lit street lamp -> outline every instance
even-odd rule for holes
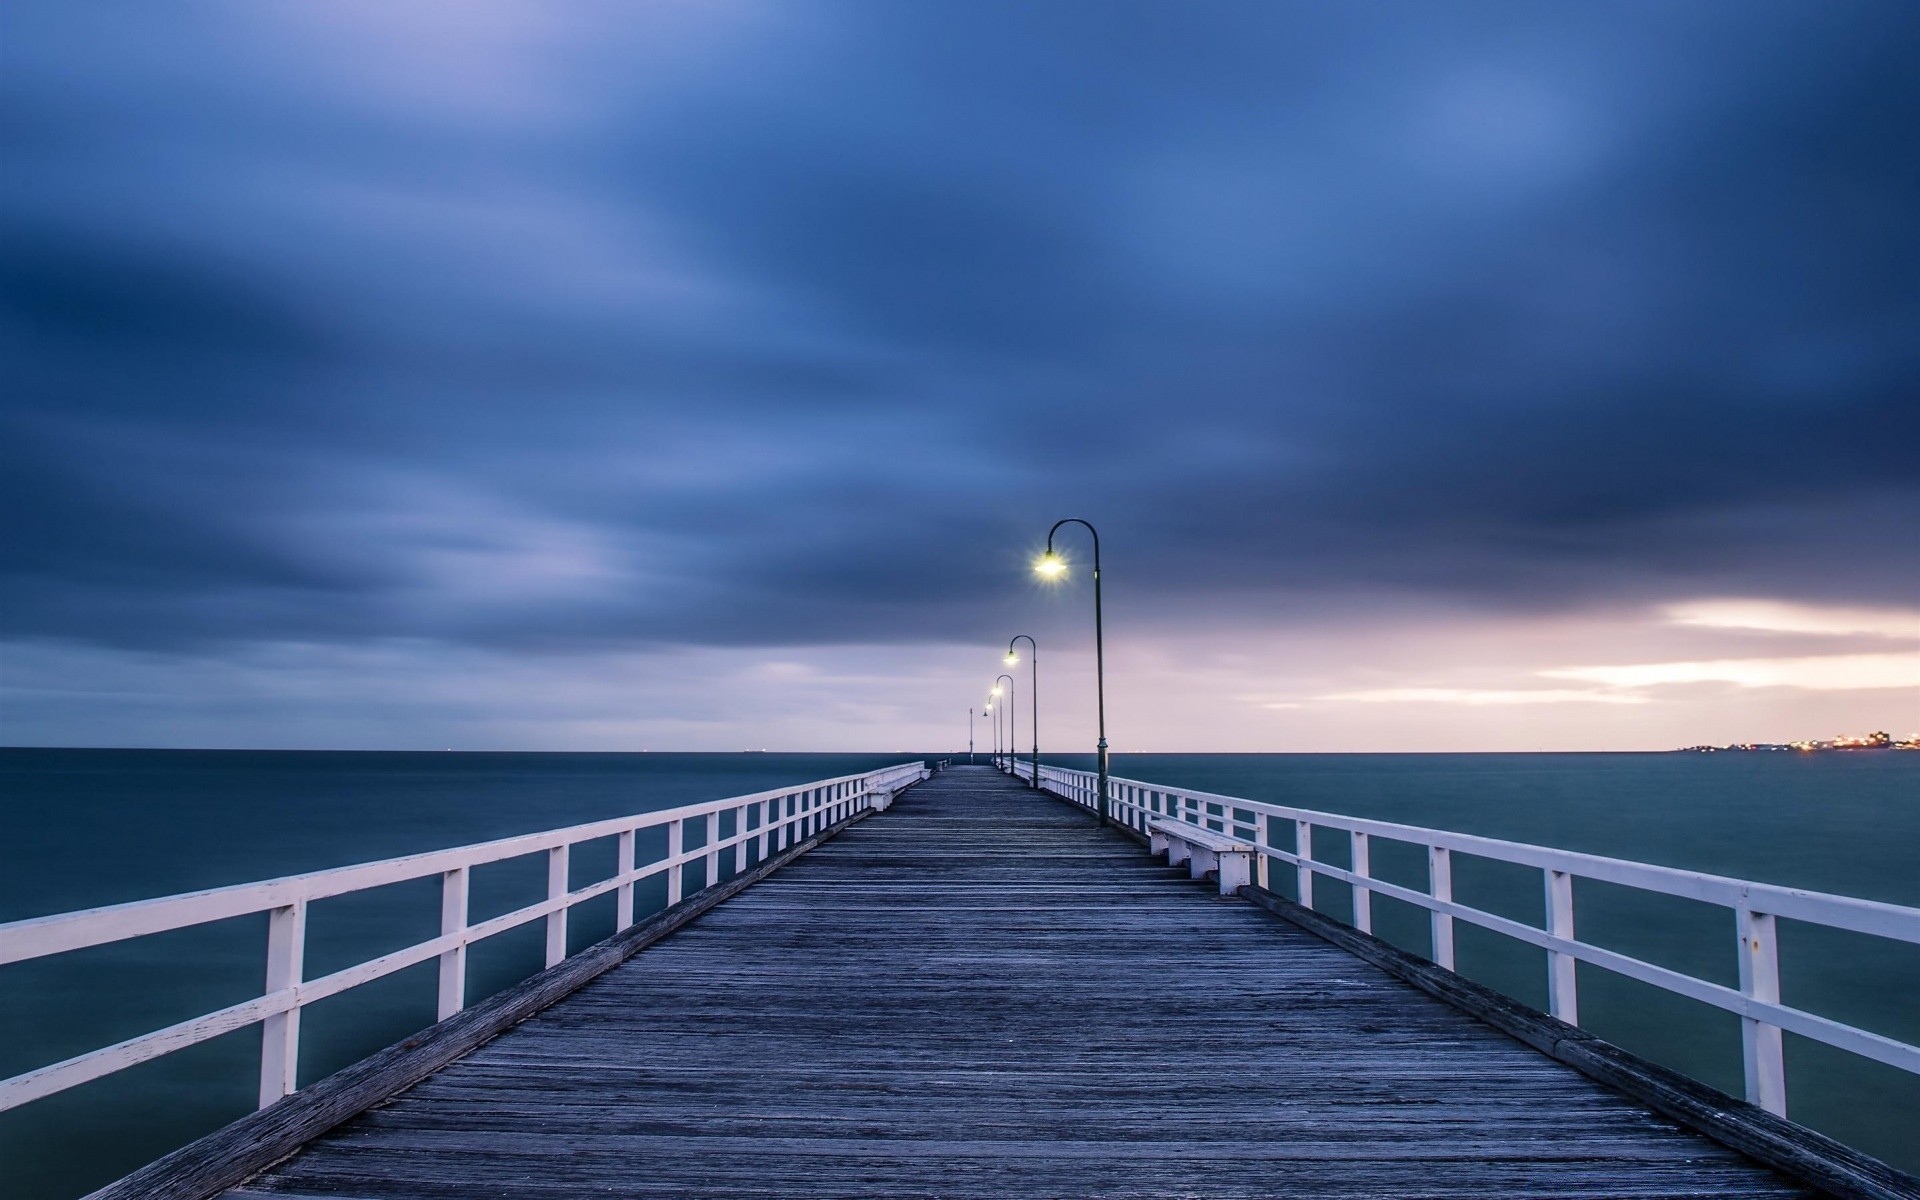
[[[1035,573],[1050,581],[1063,579],[1068,569],[1068,563],[1053,550],[1054,535],[1064,525],[1072,523],[1081,525],[1088,529],[1093,541],[1093,581],[1096,657],[1096,685],[1098,728],[1097,755],[1097,809],[1101,825],[1108,824],[1108,784],[1109,776],[1108,745],[1104,722],[1104,673],[1099,540],[1097,531],[1091,523],[1079,518],[1068,518],[1055,523],[1049,531],[1046,551],[1034,564]]]
[[[1032,735],[1031,750],[1032,777],[1029,786],[1036,788],[1040,786],[1037,741],[1037,644],[1030,635],[1018,635],[1009,641],[1009,649],[1004,661],[1011,667],[1020,661],[1014,647],[1019,640],[1027,640],[1032,648],[1030,667],[1031,678],[1030,701]]]
[[[1006,686],[1005,692],[1007,709],[1007,735],[1005,745],[1006,753],[1009,759],[1007,770],[1011,774],[1011,760],[1016,752],[1017,720],[1017,711],[1014,697],[1015,683],[1010,675],[1001,674],[996,681],[993,692],[996,697],[1003,693],[999,682],[1004,679]]]

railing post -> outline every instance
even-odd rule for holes
[[[764,862],[773,852],[773,845],[771,827],[774,821],[775,800],[769,799],[762,803],[762,809],[759,839],[760,843],[759,858]]]
[[[1449,914],[1434,911],[1431,915],[1431,929],[1433,961],[1444,969],[1454,970],[1454,936],[1453,917]],[[1437,900],[1452,901],[1452,887],[1450,850],[1444,847],[1428,846],[1428,857],[1430,880],[1430,894]]]
[[[1572,955],[1551,949],[1548,953],[1549,1002],[1551,1015],[1571,1025],[1578,1025],[1575,960]],[[1553,936],[1571,941],[1575,937],[1573,908],[1572,875],[1566,872],[1550,869],[1545,872],[1547,921],[1547,932]]]
[[[1255,841],[1258,846],[1269,846],[1273,844],[1273,819],[1267,814],[1256,813]],[[1255,859],[1256,883],[1263,891],[1269,888],[1270,859],[1266,853],[1256,853]]]
[[[1370,877],[1370,839],[1368,834],[1358,831],[1350,831],[1350,842],[1353,873],[1362,878]],[[1363,933],[1371,933],[1371,890],[1357,883],[1352,890],[1354,926]]]
[[[626,830],[618,834],[616,841],[616,873],[623,877],[630,875],[635,868],[636,846],[636,835],[634,830]],[[616,890],[616,931],[626,929],[634,923],[634,889],[632,881],[619,884]]]
[[[468,948],[463,939],[459,944],[441,954],[438,961],[438,987],[437,1020],[446,1020],[464,1008],[465,983]],[[446,936],[460,933],[467,928],[469,908],[469,868],[457,867],[442,874],[441,935]]]
[[[547,916],[545,960],[548,967],[555,966],[566,957],[567,927],[568,908],[564,905]],[[569,890],[570,847],[564,844],[548,850],[548,897],[550,901],[564,898]]]
[[[1312,869],[1308,864],[1312,856],[1312,825],[1308,820],[1295,819],[1296,855],[1299,861],[1296,867],[1296,886],[1298,903],[1309,909],[1313,907],[1314,878]]]
[[[1771,1113],[1784,1117],[1786,1110],[1782,1033],[1779,1027],[1749,1016],[1742,1016],[1743,1054],[1746,1100]],[[1739,980],[1741,992],[1751,1000],[1777,1004],[1780,998],[1778,953],[1775,916],[1742,908],[1736,911],[1740,941]]]
[[[679,861],[684,851],[684,840],[683,819],[676,819],[668,823],[667,834],[666,859],[670,865],[667,874],[667,890],[666,901],[669,906],[679,903],[683,897],[684,874],[684,864]]]
[[[297,1088],[300,1007],[296,1004],[284,1011],[267,1016],[263,1023],[259,1107],[265,1108]],[[295,987],[302,981],[307,902],[299,899],[290,905],[270,910],[265,985],[266,995]]]
[[[719,838],[719,813],[715,811],[707,814],[705,832],[705,884],[709,887],[716,885],[720,882],[719,852],[717,846]]]
[[[735,808],[734,861],[733,869],[735,874],[743,873],[746,869],[749,838],[746,838],[748,805],[741,805]]]

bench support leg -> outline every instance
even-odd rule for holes
[[[1235,895],[1240,887],[1249,884],[1251,880],[1251,854],[1244,852],[1229,852],[1218,855],[1219,869],[1219,890],[1222,895]]]
[[[1204,878],[1206,874],[1218,868],[1219,856],[1215,852],[1204,847],[1191,846],[1189,864],[1191,878],[1198,880]]]

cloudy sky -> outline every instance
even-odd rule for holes
[[[0,411],[0,742],[12,744],[614,749],[939,749],[957,744],[1013,633],[1041,640],[1044,748],[1091,742],[1089,544],[1067,530],[1075,578],[1048,591],[1026,569],[1052,520],[1081,515],[1102,529],[1115,750],[1626,749],[1920,724],[1920,6],[1891,3],[980,3],[16,3],[4,15],[4,409]]]

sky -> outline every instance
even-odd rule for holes
[[[0,360],[0,743],[13,745],[655,750],[958,748],[1014,634],[1039,640],[1042,750],[1089,750],[1093,736],[1091,542],[1077,525],[1061,532],[1069,580],[1041,588],[1028,567],[1055,519],[1084,517],[1101,532],[1110,739],[1116,751],[1634,750],[1920,728],[1920,11],[1908,1],[1048,3],[84,3],[15,0],[0,19]],[[1030,678],[1021,664],[1015,713],[1026,745]]]

